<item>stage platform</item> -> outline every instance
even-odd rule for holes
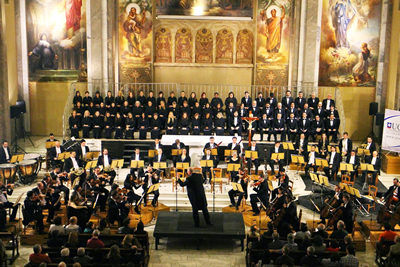
[[[207,226],[204,220],[204,218],[201,212],[199,212],[200,220],[200,227],[195,227],[193,221],[192,212],[159,212],[153,235],[155,238],[155,247],[157,251],[161,238],[195,239],[197,239],[198,243],[197,250],[200,246],[201,240],[206,239],[227,239],[240,240],[242,252],[244,249],[244,240],[246,236],[244,223],[242,214],[236,213],[230,213],[210,212],[211,222],[214,224],[211,226]]]

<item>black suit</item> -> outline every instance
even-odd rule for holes
[[[59,160],[54,159],[58,157],[56,149],[56,147],[55,146],[50,149],[49,156],[51,160],[51,164],[53,168],[58,165],[62,166],[62,162],[63,161]],[[65,150],[61,145],[60,148],[61,153],[65,152]]]
[[[379,175],[380,175],[381,161],[381,160],[378,156],[375,161],[375,164],[373,164],[374,168],[374,169],[373,173],[372,171],[363,170],[362,173],[362,180],[365,181],[366,181],[366,178],[367,174],[371,174],[373,175],[373,179],[376,179],[376,176]],[[371,158],[367,158],[366,161],[367,164],[372,164],[373,158],[372,156]]]
[[[74,166],[71,158],[66,158],[64,162],[64,172],[70,173],[70,171]],[[79,184],[82,185],[84,182],[86,178],[86,172],[85,172],[80,176],[80,180]],[[71,174],[70,179],[71,177],[71,184],[73,184],[76,177],[75,174]],[[75,157],[75,158],[77,162],[79,167],[83,167],[83,165],[82,161],[81,161]]]
[[[323,107],[320,108],[322,109],[315,108],[313,112],[314,118],[318,115],[322,121],[325,117],[325,111]]]
[[[273,161],[271,158],[273,153],[275,153],[276,148],[275,146],[271,148],[269,154],[269,165],[271,169],[271,175],[274,175],[275,173],[274,168],[274,164],[277,163],[278,163],[279,167],[279,171],[280,170],[283,168],[284,164],[284,160],[280,160],[278,159],[276,163],[274,159]],[[277,153],[284,153],[282,146],[283,145],[280,145]]]
[[[250,172],[252,164],[253,162],[255,169],[255,174],[258,175],[258,168],[260,164],[260,160],[262,160],[261,155],[261,151],[259,147],[259,146],[256,145],[255,148],[255,150],[252,150],[252,146],[251,145],[246,149],[249,151],[253,151],[258,152],[258,157],[260,158],[255,158],[253,161],[251,158],[247,158],[247,166],[250,174]]]
[[[232,137],[236,132],[238,135],[239,136],[241,136],[242,132],[243,124],[240,116],[236,117],[232,116],[234,117],[230,117],[228,124],[229,133]],[[235,118],[237,118],[236,121],[235,123]]]
[[[300,134],[303,133],[305,134],[305,137],[307,140],[310,134],[311,128],[311,122],[307,117],[306,119],[302,118],[300,120],[299,118],[298,124],[299,128],[299,132]]]
[[[0,186],[0,193],[4,192],[3,194],[6,200],[6,201],[1,204],[3,205],[0,205],[0,212],[5,215],[4,217],[4,221],[5,221],[6,215],[5,210],[3,209],[7,209],[11,208],[12,209],[12,213],[10,215],[10,219],[8,220],[12,221],[15,220],[18,209],[20,204],[14,206],[14,203],[8,201],[7,195],[9,195],[11,196],[13,192],[13,189],[9,188],[7,188],[7,186],[3,184],[1,188]],[[1,228],[0,226],[0,229],[5,229],[3,228],[5,227]]]
[[[43,208],[40,204],[39,200],[32,200],[27,197],[24,201],[24,209],[25,207],[24,217],[23,222],[22,220],[23,225],[27,225],[34,220],[36,220],[36,224],[37,230],[38,232],[42,232],[44,230],[44,226],[43,219],[44,217],[42,213]]]
[[[298,133],[298,120],[294,118],[293,119],[289,118],[286,122],[286,129],[287,127],[286,133],[289,141],[295,141],[296,137]]]
[[[324,171],[326,175],[329,179],[330,180],[332,180],[333,176],[337,173],[340,165],[341,157],[339,153],[337,152],[336,152],[333,160],[333,164],[332,165],[330,164],[331,162],[332,156],[332,152],[329,153],[330,157],[328,161],[328,167],[324,167]],[[332,171],[332,175],[330,175],[330,170]],[[330,167],[331,165],[333,167]]]
[[[320,119],[319,121],[315,120],[312,121],[312,123],[310,133],[312,137],[314,142],[315,142],[316,138],[316,135],[322,135],[325,129],[323,120]]]
[[[266,103],[269,103],[271,108],[274,109],[277,107],[278,102],[276,98],[267,98],[266,101]]]
[[[285,122],[283,118],[282,120],[283,116],[280,120],[276,119],[273,121],[273,125],[274,139],[276,142],[277,138],[277,134],[281,134],[281,141],[285,141]]]
[[[335,101],[332,99],[330,99],[330,105],[329,105],[327,109],[327,107],[328,99],[324,99],[322,103],[322,108],[326,110],[327,111],[331,110],[330,109],[330,106],[333,106],[331,105],[335,106]]]
[[[227,150],[236,150],[237,152],[238,157],[240,156],[241,152],[241,148],[240,144],[236,143],[236,145],[233,149],[232,146],[233,148],[233,143],[229,143],[227,147]]]
[[[152,185],[157,184],[159,183],[159,179],[161,178],[155,179],[152,175],[150,178],[150,174],[146,174],[148,173],[146,170],[145,175],[144,182],[143,187],[142,187],[145,193],[145,195],[144,199],[146,200],[147,192],[150,186],[149,185],[149,179],[151,179],[151,181]],[[154,190],[156,191],[150,192],[155,195],[154,196],[151,205],[154,206],[155,206],[158,200],[159,194],[159,190]],[[145,200],[144,206],[148,205],[147,204]]]
[[[312,161],[310,163],[310,154],[313,152],[307,152],[307,159],[306,161],[305,172],[308,177],[309,173],[308,172],[311,167],[315,173],[316,172],[317,172],[318,167],[319,166],[315,165],[316,161],[315,159],[319,157],[319,154],[316,152],[314,152],[314,157]]]
[[[83,153],[82,148],[80,145],[76,150],[76,158],[81,159],[83,158]],[[90,151],[88,146],[85,146],[86,153]]]
[[[260,211],[257,205],[257,204],[260,200],[264,205],[266,207],[268,206],[269,192],[268,183],[265,179],[261,184],[256,187],[253,188],[253,190],[257,193],[255,194],[251,194],[250,196],[250,200],[252,207],[252,209],[255,214],[259,214]]]
[[[319,102],[319,98],[317,97],[314,98],[314,99],[311,97],[310,97],[307,102],[308,102],[309,109],[310,108],[311,108],[315,110],[317,107]]]
[[[114,170],[110,170],[112,171],[106,172],[110,177],[109,184],[112,185],[114,180],[116,176],[116,172]],[[105,165],[104,167],[104,155],[100,155],[98,158],[97,166],[101,166],[102,165],[104,170]],[[110,166],[112,162],[112,160],[108,154],[108,162]]]
[[[368,148],[368,144],[367,142],[367,147],[366,149],[369,149],[371,155],[367,156],[366,155],[366,160],[371,159],[372,157],[373,151],[376,151],[376,145],[374,141],[372,141]]]
[[[178,144],[174,143],[172,145],[171,149],[181,149],[185,148],[185,144],[181,142],[180,141],[179,146],[178,148]],[[177,160],[178,156],[173,156],[173,165],[175,168]]]
[[[348,233],[352,233],[354,221],[353,220],[353,206],[351,202],[351,201],[341,207],[343,214],[342,212],[341,218],[344,222],[346,226],[346,230]]]
[[[295,100],[295,107],[299,109],[303,109],[304,108],[304,104],[308,103],[307,102],[307,100],[303,97],[304,98],[297,97]]]
[[[248,107],[246,108],[250,108],[250,107],[252,104],[252,100],[250,96],[246,99],[247,98],[243,97],[242,96],[241,103],[244,104],[245,108]]]
[[[199,219],[198,210],[202,210],[204,218],[207,224],[211,224],[209,215],[207,207],[207,202],[203,185],[203,178],[200,174],[196,173],[192,173],[191,175],[186,178],[185,183],[178,179],[178,183],[182,186],[187,186],[187,192],[190,202],[192,206],[193,217],[195,226],[199,226],[200,221]]]
[[[329,137],[332,137],[332,141],[333,141],[337,140],[337,136],[340,124],[340,121],[337,119],[333,119],[333,121],[332,122],[329,118],[327,121],[326,119],[325,125],[326,133],[329,140]]]
[[[64,185],[63,186],[63,182],[68,180],[68,178],[66,177],[60,176],[62,177],[58,177],[58,173],[57,175],[53,170],[50,174],[50,178],[51,177],[53,181],[57,181],[58,178],[60,181],[60,185],[58,187],[54,187],[58,190],[65,193],[64,194],[65,201],[66,206],[68,206],[67,203],[68,205],[70,191],[69,188]]]
[[[263,141],[264,135],[264,133],[268,135],[268,139],[266,140],[270,141],[270,137],[272,132],[271,127],[271,120],[267,119],[269,118],[265,119],[261,118],[259,121],[260,140],[261,141]]]
[[[352,140],[348,139],[347,140],[347,152],[346,156],[349,155],[352,149],[353,145]],[[344,139],[341,139],[339,142],[339,149],[342,154],[343,151],[343,146],[344,148],[343,143]]]
[[[282,218],[281,222],[284,223],[291,225],[295,231],[298,231],[299,229],[299,221],[297,213],[297,206],[295,202],[293,200],[292,203],[291,201],[285,209],[284,207],[285,212]]]
[[[121,225],[123,221],[127,216],[129,212],[129,208],[126,208],[125,203],[123,202],[115,202],[117,201],[113,198],[110,198],[108,202],[108,212],[109,222],[113,225],[115,221],[118,221]]]
[[[11,152],[9,147],[6,148],[8,153],[9,159],[8,157],[8,161],[6,158],[6,154],[3,146],[2,148],[1,146],[0,151],[0,164],[9,163],[11,159]]]
[[[204,178],[204,182],[207,182],[207,177],[209,178],[211,183],[211,176],[212,178],[211,169],[210,167],[202,167],[202,173]],[[216,168],[218,163],[217,164],[217,160],[216,156],[210,155],[208,160],[212,160],[213,162],[213,167]],[[202,160],[207,160],[207,155],[204,155],[202,158]],[[207,176],[207,172],[209,175]]]
[[[166,162],[166,157],[164,153],[161,155],[161,157],[158,155],[154,156],[152,163],[153,165],[154,163],[155,162]]]
[[[284,109],[289,109],[292,102],[293,104],[294,102],[294,101],[292,97],[289,97],[289,101],[288,101],[286,96],[284,97],[283,97],[281,102]]]
[[[307,160],[308,141],[306,140],[308,139],[304,139],[302,146],[300,147],[300,140],[297,140],[295,144],[295,148],[298,153],[298,155],[303,155],[305,160]],[[300,152],[300,148],[302,151],[303,152]]]
[[[259,117],[261,116],[261,112],[260,108],[256,105],[255,107],[253,106],[252,105],[249,109],[249,112],[252,112],[252,115],[255,117]]]
[[[358,172],[358,168],[360,164],[359,158],[356,154],[354,157],[354,163],[352,163],[353,167],[353,170],[350,174],[351,178],[352,177],[354,181],[356,176],[357,177]],[[346,163],[350,163],[351,155],[350,151],[347,155],[346,159]],[[346,172],[345,171],[341,171],[342,175]]]

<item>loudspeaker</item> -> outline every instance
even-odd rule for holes
[[[10,118],[12,119],[16,118],[17,120],[20,116],[20,107],[16,105],[12,105],[11,107],[10,105]]]
[[[369,115],[376,115],[378,111],[378,103],[376,102],[371,102],[369,108]]]
[[[378,113],[376,114],[376,118],[375,125],[378,126],[383,126],[384,122],[384,113]]]
[[[26,113],[26,104],[24,100],[18,100],[16,103],[17,107],[18,105],[20,109],[20,113]]]

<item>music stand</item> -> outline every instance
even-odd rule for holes
[[[158,190],[159,190],[159,188],[160,184],[158,183],[156,184],[154,184],[149,187],[146,193],[147,194],[153,193],[154,192]],[[147,206],[147,203],[146,204]]]
[[[172,149],[171,152],[172,157],[173,156],[177,156],[182,154],[182,149]]]
[[[292,155],[292,162],[296,163],[298,167],[297,166],[297,170],[296,174],[300,173],[299,172],[299,171],[303,165],[304,163],[305,165],[304,156],[300,155]]]
[[[148,157],[150,158],[154,158],[154,156],[158,155],[158,151],[156,150],[148,150]]]
[[[218,156],[218,152],[217,148],[212,148],[214,149],[210,149],[210,154],[214,156]]]
[[[94,161],[90,161],[86,163],[85,169],[88,170],[96,167],[97,166],[97,162],[99,161],[96,160]]]
[[[224,156],[227,157],[231,157],[233,152],[237,151],[235,150],[227,150],[227,148],[224,152]]]
[[[313,145],[307,145],[307,152],[311,152],[311,146]],[[317,146],[315,146],[315,152],[319,153],[319,150]]]
[[[154,162],[153,165],[154,168],[157,169],[166,169],[167,167],[167,163],[165,162]]]
[[[245,157],[248,158],[253,158],[258,159],[258,152],[256,151],[247,150],[246,152],[245,150]]]
[[[24,154],[20,154],[16,155],[13,155],[10,160],[11,165],[12,164],[23,161],[24,159]]]
[[[322,167],[322,171],[324,167],[328,167],[329,165],[327,160],[325,159],[320,158],[316,158],[315,161],[316,163],[315,164],[320,167]]]
[[[371,172],[375,171],[374,167],[375,166],[371,164],[361,163],[360,166],[361,170],[362,170],[373,171]]]
[[[294,146],[292,142],[282,142],[283,149],[286,151],[284,152],[290,154],[290,151],[294,151],[295,150]],[[286,162],[286,166],[290,165],[289,164],[289,155],[287,155]]]
[[[111,168],[113,169],[117,169],[117,182],[119,182],[119,172],[121,167],[122,169],[124,162],[124,160],[123,159],[120,159],[116,160],[112,160],[111,164]]]
[[[200,163],[201,167],[208,167],[212,168],[214,164],[213,161],[214,160],[200,160]]]
[[[46,149],[50,149],[55,146],[55,141],[49,141],[45,143],[45,147]]]
[[[70,157],[70,152],[65,152],[58,154],[57,160],[64,160]]]
[[[242,193],[244,192],[244,191],[240,183],[231,183],[232,187],[232,188],[234,191],[238,191]]]
[[[131,160],[130,168],[131,168],[138,169],[136,168],[144,167],[144,160]]]
[[[228,163],[227,166],[227,171],[231,172],[232,171],[238,171],[240,167],[240,164],[238,164]]]
[[[177,162],[176,164],[176,168],[183,169],[184,171],[188,169],[189,169],[189,163],[187,162]]]

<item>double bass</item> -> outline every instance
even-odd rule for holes
[[[391,209],[392,203],[394,199],[395,201],[394,194],[394,193],[397,188],[395,187],[393,187],[393,189],[391,193],[387,195],[387,196],[384,200],[385,203],[381,208],[378,213],[377,220],[378,223],[381,223],[385,221],[390,220],[392,216]],[[399,208],[397,208],[394,214],[396,214],[398,209]]]
[[[339,207],[340,203],[336,198],[334,194],[327,202],[326,200],[325,206],[321,211],[321,215],[323,218],[327,218],[330,214],[330,209],[337,209],[335,208]]]

